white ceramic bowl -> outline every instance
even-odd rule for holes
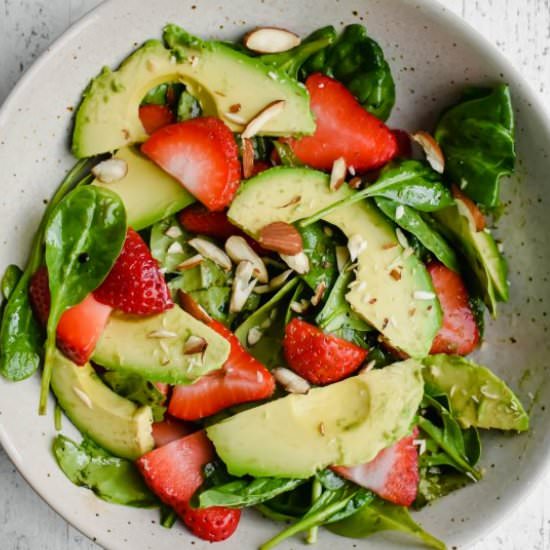
[[[73,107],[77,105],[82,89],[103,65],[115,65],[143,40],[159,35],[165,22],[176,22],[199,36],[235,39],[252,26],[263,24],[283,26],[303,34],[325,24],[364,23],[382,46],[392,67],[398,91],[397,104],[389,124],[410,130],[430,129],[440,109],[456,99],[463,85],[510,82],[517,116],[518,165],[516,175],[503,185],[503,195],[509,206],[499,225],[511,269],[512,297],[496,322],[490,322],[479,358],[509,382],[532,412],[532,432],[516,437],[494,434],[484,437],[483,466],[488,470],[484,481],[448,496],[415,516],[425,527],[453,547],[466,545],[483,534],[520,502],[541,475],[550,450],[550,417],[544,405],[550,398],[548,375],[550,338],[548,334],[547,299],[550,293],[548,243],[550,232],[548,186],[550,140],[549,123],[537,98],[513,67],[469,27],[438,4],[427,0],[234,0],[230,2],[186,0],[111,0],[84,18],[53,45],[20,82],[0,111],[0,164],[2,168],[0,270],[12,262],[24,263],[31,237],[44,210],[43,200],[49,197],[72,161],[67,149]],[[58,468],[50,451],[54,431],[51,402],[48,417],[37,417],[39,381],[38,377],[16,384],[0,381],[0,441],[23,476],[54,509],[87,535],[109,549],[173,549],[176,544],[189,543],[190,535],[179,525],[168,531],[158,525],[158,512],[110,505],[96,498],[91,492],[72,485]],[[217,546],[221,549],[252,549],[281,527],[250,512],[232,539]],[[394,536],[377,536],[365,541],[338,538],[324,531],[316,548],[404,548]],[[194,548],[210,548],[209,544],[195,539]],[[63,432],[76,435],[65,419]],[[284,547],[296,547],[302,543],[295,539]]]

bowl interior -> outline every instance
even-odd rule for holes
[[[458,492],[421,511],[415,518],[451,547],[466,544],[482,534],[515,505],[540,476],[550,448],[550,420],[544,404],[550,397],[548,382],[549,321],[545,301],[549,294],[550,261],[545,240],[550,231],[546,177],[550,170],[550,136],[548,122],[537,99],[512,67],[470,29],[439,5],[426,0],[316,0],[267,2],[263,0],[210,1],[193,4],[193,0],[134,1],[112,0],[88,16],[61,38],[24,78],[0,112],[0,164],[3,174],[0,214],[5,229],[0,244],[0,271],[11,262],[23,263],[46,201],[72,161],[67,148],[72,114],[84,85],[104,65],[114,66],[141,41],[159,35],[163,24],[174,21],[199,36],[235,39],[252,26],[263,24],[283,26],[302,34],[325,24],[364,23],[382,46],[391,65],[397,86],[397,104],[389,125],[410,130],[431,129],[441,109],[457,98],[463,86],[507,81],[511,86],[517,118],[518,164],[516,174],[502,185],[507,208],[496,233],[503,241],[510,268],[511,302],[501,306],[499,319],[488,321],[485,342],[477,357],[510,383],[532,414],[532,431],[516,438],[500,434],[485,434],[482,464],[486,469],[486,480]],[[189,540],[185,529],[164,530],[157,523],[158,511],[139,510],[106,504],[88,491],[73,486],[58,469],[49,449],[54,432],[52,416],[37,417],[39,377],[15,385],[0,381],[0,440],[23,475],[58,512],[88,535],[108,548],[173,548],[174,543]],[[280,527],[250,512],[234,538],[218,546],[226,549],[254,548]],[[342,539],[323,531],[317,548],[339,547],[402,548],[397,537],[374,537],[367,542]],[[65,419],[63,432],[74,435],[72,428]],[[210,546],[194,539],[196,549]]]

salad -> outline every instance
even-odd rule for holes
[[[433,132],[395,130],[386,124],[395,102],[395,84],[383,51],[362,25],[321,28],[304,38],[274,26],[252,29],[239,44],[203,40],[170,23],[159,40],[146,41],[115,70],[104,68],[87,86],[75,116],[71,148],[77,160],[49,203],[36,233],[26,268],[9,265],[2,280],[3,307],[0,331],[0,372],[9,381],[23,380],[40,371],[39,414],[45,414],[53,393],[57,434],[51,449],[68,479],[112,503],[160,509],[162,526],[170,529],[179,518],[197,538],[222,541],[236,532],[243,509],[252,508],[280,526],[280,532],[260,547],[267,550],[298,533],[313,544],[321,526],[342,537],[363,538],[383,530],[403,531],[432,549],[446,546],[414,521],[410,512],[482,478],[480,430],[527,431],[530,419],[513,391],[487,367],[467,358],[483,341],[485,308],[496,318],[498,303],[509,300],[506,262],[490,228],[502,210],[499,193],[500,179],[514,171],[514,115],[507,85],[464,88],[458,101],[443,111]],[[83,436],[79,443],[62,435],[62,411]]]

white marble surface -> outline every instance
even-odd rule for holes
[[[460,15],[479,30],[516,64],[544,99],[550,100],[550,0],[441,0],[446,6]],[[73,22],[100,2],[100,0],[0,0],[0,104],[23,72],[48,45]],[[4,452],[0,449],[0,550],[95,550],[99,547],[71,527],[42,501],[18,474]],[[493,533],[472,546],[470,550],[550,550],[550,473],[527,501]]]

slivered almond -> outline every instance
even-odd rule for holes
[[[350,258],[349,252],[347,247],[343,246],[336,246],[335,249],[337,268],[340,273],[342,273],[344,269]]]
[[[240,115],[235,113],[229,112],[223,113],[223,117],[229,121],[234,123],[238,125],[244,126],[246,124],[246,120]]]
[[[230,300],[230,313],[236,313],[241,311],[246,301],[252,292],[258,280],[254,279],[251,280],[253,272],[253,263],[246,261],[241,261],[237,266],[234,279],[232,285],[232,292]]]
[[[251,140],[244,138],[242,141],[242,166],[243,178],[246,179],[250,178],[252,176],[254,167],[254,150],[253,145]]]
[[[213,320],[203,307],[194,300],[191,295],[182,290],[179,290],[178,295],[179,303],[183,310],[195,318],[206,324],[208,324]]]
[[[303,249],[302,239],[300,234],[294,226],[284,222],[273,222],[263,227],[260,232],[259,241],[263,248],[287,255],[294,255],[300,253]]]
[[[272,27],[258,27],[245,35],[243,39],[243,43],[248,49],[257,53],[277,53],[286,51],[298,46],[301,42],[300,37],[291,31],[282,28]]]
[[[292,268],[284,271],[280,274],[275,277],[270,281],[269,286],[270,290],[274,290],[279,288],[282,287],[287,280],[293,272]]]
[[[325,293],[327,287],[326,283],[322,280],[316,287],[314,296],[311,299],[311,303],[313,306],[317,306],[321,301]]]
[[[432,168],[439,173],[443,173],[445,168],[445,159],[442,151],[439,145],[429,133],[424,131],[419,131],[411,135],[412,139],[421,146],[426,156],[426,159]]]
[[[206,350],[208,344],[206,340],[202,337],[191,335],[186,341],[183,348],[183,353],[186,355],[192,355],[202,353]]]
[[[334,161],[333,164],[331,173],[329,186],[331,191],[335,191],[339,189],[345,181],[347,169],[345,159],[342,157],[340,157]]]
[[[286,104],[286,100],[277,100],[269,104],[248,122],[241,135],[243,139],[247,139],[256,135],[262,129],[265,124],[282,112]]]
[[[305,394],[310,390],[311,386],[306,380],[295,373],[291,370],[284,367],[277,367],[271,371],[276,381],[289,393]]]
[[[280,254],[281,259],[293,270],[299,274],[303,275],[309,272],[310,267],[309,262],[308,256],[302,251],[297,254],[293,255]]]
[[[199,265],[204,261],[204,257],[200,254],[196,254],[176,266],[176,270],[180,271],[184,271],[195,267]]]
[[[361,177],[355,176],[357,177],[353,177],[348,183],[349,187],[353,189],[359,189],[361,186],[363,182]]]
[[[160,329],[149,332],[147,335],[148,338],[155,339],[175,338],[177,337],[177,333],[164,329]]]
[[[166,251],[167,254],[182,254],[184,251],[182,246],[180,242],[176,241],[175,241],[171,243]]]
[[[169,237],[175,239],[179,237],[183,234],[180,228],[179,227],[175,225],[170,227],[166,230],[164,234]]]
[[[128,164],[124,159],[112,158],[101,162],[94,166],[91,170],[92,173],[100,182],[109,184],[119,180],[125,177],[128,171]]]
[[[188,241],[188,244],[200,253],[204,257],[212,261],[227,271],[231,270],[232,264],[228,255],[220,248],[204,238],[196,237]]]
[[[263,335],[263,331],[262,331],[257,327],[252,327],[248,332],[247,336],[247,340],[248,346],[252,347],[258,343],[262,337]]]
[[[253,275],[260,283],[268,283],[268,273],[265,264],[255,251],[250,246],[244,238],[240,236],[230,236],[225,243],[225,250],[229,257],[237,264],[242,261],[250,261],[253,265]]]
[[[367,241],[362,236],[358,234],[354,234],[349,238],[347,246],[350,256],[351,261],[354,262],[358,257],[367,247]]]

